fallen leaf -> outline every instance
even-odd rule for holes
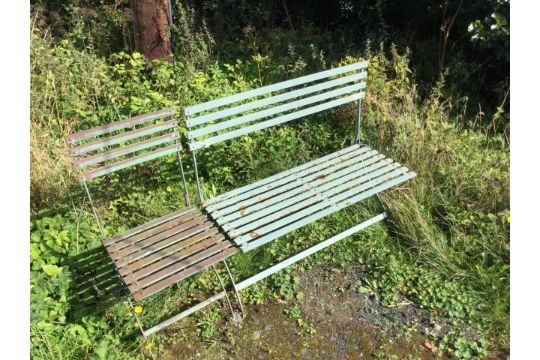
[[[435,349],[435,345],[429,342],[426,342],[424,345],[428,350],[433,351]]]

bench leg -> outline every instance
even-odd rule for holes
[[[128,296],[128,301],[130,306],[132,310],[135,315],[136,320],[145,339],[149,336],[163,329],[188,316],[194,313],[210,304],[215,302],[225,297],[232,314],[234,315],[233,307],[224,285],[214,265],[212,265],[212,269],[220,284],[222,291],[215,295],[207,299],[160,323],[146,330],[144,329],[140,320],[136,313],[134,312],[134,308],[132,303]],[[240,305],[243,314],[243,308],[241,302]],[[227,270],[230,276],[230,272],[227,265]],[[239,295],[237,293],[239,301],[240,301]]]
[[[227,292],[222,291],[221,292],[213,296],[174,316],[151,328],[143,331],[143,336],[147,337],[165,328],[186,317],[202,309],[208,305],[217,301],[225,297]]]
[[[225,259],[222,260],[224,264],[230,279],[232,284],[238,301],[242,314],[242,316],[245,316],[244,308],[242,303],[241,298],[237,289],[237,286],[232,276],[231,272]]]
[[[212,270],[213,268],[214,273],[218,280],[220,284],[222,289],[225,293],[226,300],[228,304],[232,314],[234,315],[234,310],[230,299],[228,295],[225,287],[214,265],[212,265]]]

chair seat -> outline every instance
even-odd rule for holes
[[[243,187],[210,199],[204,203],[206,209],[212,217],[226,232],[229,237],[246,252],[337,211],[399,184],[415,176],[415,173],[372,149],[362,145],[354,145],[342,150]]]
[[[104,244],[107,251],[115,264],[122,279],[137,302],[191,275],[228,257],[237,252],[237,248],[221,234],[209,219],[192,205],[180,210],[137,227],[105,240]]]

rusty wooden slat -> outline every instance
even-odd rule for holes
[[[174,154],[181,150],[181,144],[175,144],[170,146],[165,147],[149,152],[136,156],[129,158],[125,160],[101,167],[96,169],[81,173],[78,176],[78,180],[81,182],[87,181],[97,177],[105,175],[127,168],[133,166],[165,156]]]
[[[181,225],[195,219],[200,219],[201,223],[207,218],[202,217],[200,213],[196,212],[191,212],[178,217],[179,218],[174,218],[165,223],[163,223],[120,241],[117,242],[109,246],[110,252],[114,253],[128,246],[132,246],[138,242],[149,238],[160,233]]]
[[[206,230],[194,236],[187,238],[176,243],[171,246],[153,253],[134,262],[121,266],[118,270],[121,276],[128,276],[132,273],[137,271],[155,262],[157,262],[169,256],[178,256],[179,252],[187,247],[195,244],[207,238],[213,237],[216,238],[224,238],[223,235],[214,235],[217,233],[211,229],[206,229]]]
[[[167,247],[175,243],[196,235],[202,232],[206,229],[214,234],[218,232],[217,228],[212,228],[212,223],[207,222],[191,228],[187,230],[176,234],[176,235],[168,237],[143,249],[136,250],[136,252],[131,253],[128,255],[121,258],[117,259],[117,266],[122,267],[126,265],[131,262],[135,261]],[[136,246],[133,248],[138,249],[138,247]]]
[[[70,144],[93,137],[109,133],[118,130],[153,120],[175,115],[175,110],[172,108],[167,108],[161,110],[137,116],[127,119],[96,127],[66,136],[66,141]]]
[[[175,132],[166,134],[140,142],[135,143],[115,149],[110,151],[79,159],[74,161],[74,166],[79,169],[111,160],[130,154],[171,142],[180,137],[179,132]]]
[[[102,242],[105,246],[109,246],[118,241],[134,235],[141,232],[145,231],[153,227],[163,223],[174,219],[175,218],[192,211],[195,210],[195,205],[190,206],[186,207],[172,213],[156,219],[126,231],[122,233],[106,239]]]
[[[215,263],[232,255],[238,251],[238,249],[234,247],[229,247],[228,249],[209,257],[202,261],[194,265],[160,281],[150,286],[139,291],[135,287],[133,292],[134,298],[137,301],[141,300],[165,288],[194,274]]]
[[[123,278],[126,284],[130,284],[143,278],[153,273],[180,261],[184,261],[187,267],[188,267],[195,262],[191,260],[193,255],[205,249],[223,242],[224,238],[221,234],[217,236],[211,237],[197,242],[193,245],[183,249],[180,251],[163,258],[159,261],[152,264],[128,275]]]
[[[127,285],[130,290],[134,292],[141,290],[153,284],[171,276],[185,269],[189,269],[191,267],[195,267],[200,261],[208,258],[215,254],[219,253],[231,246],[230,243],[222,242],[223,243],[216,244],[194,255],[187,259],[177,262],[138,281]]]
[[[83,144],[69,149],[71,156],[79,156],[89,152],[97,150],[127,141],[157,133],[158,132],[168,130],[174,128],[178,123],[177,119],[164,122],[139,129],[100,139],[93,142]]]
[[[110,254],[114,261],[125,257],[130,254],[140,251],[144,251],[146,252],[145,248],[152,245],[169,238],[177,234],[181,233],[189,236],[200,230],[204,229],[203,225],[203,219],[199,217],[165,231],[149,237],[135,243],[129,246],[123,248]]]

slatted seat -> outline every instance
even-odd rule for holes
[[[193,206],[190,206],[107,239],[104,242],[105,247],[116,266],[121,277],[129,290],[137,301],[141,300],[218,262],[230,256],[239,250],[223,236],[208,218]]]
[[[66,140],[79,180],[83,185],[90,203],[102,237],[102,241],[128,291],[137,302],[144,299],[204,269],[211,267],[237,252],[238,248],[224,236],[210,219],[194,206],[190,205],[180,153],[179,133],[175,130],[179,122],[172,117],[175,113],[174,109],[165,109],[158,111],[96,127],[67,136]],[[185,190],[187,206],[166,215],[143,224],[111,237],[106,237],[100,220],[94,207],[87,184],[90,180],[170,155],[176,155]],[[224,283],[219,279],[222,289]],[[143,330],[144,335],[150,334]]]
[[[323,217],[367,198],[409,179],[415,175],[406,168],[366,146],[356,144],[348,148],[265,179],[210,199],[204,202],[205,208],[217,222],[244,252],[264,244]]]

